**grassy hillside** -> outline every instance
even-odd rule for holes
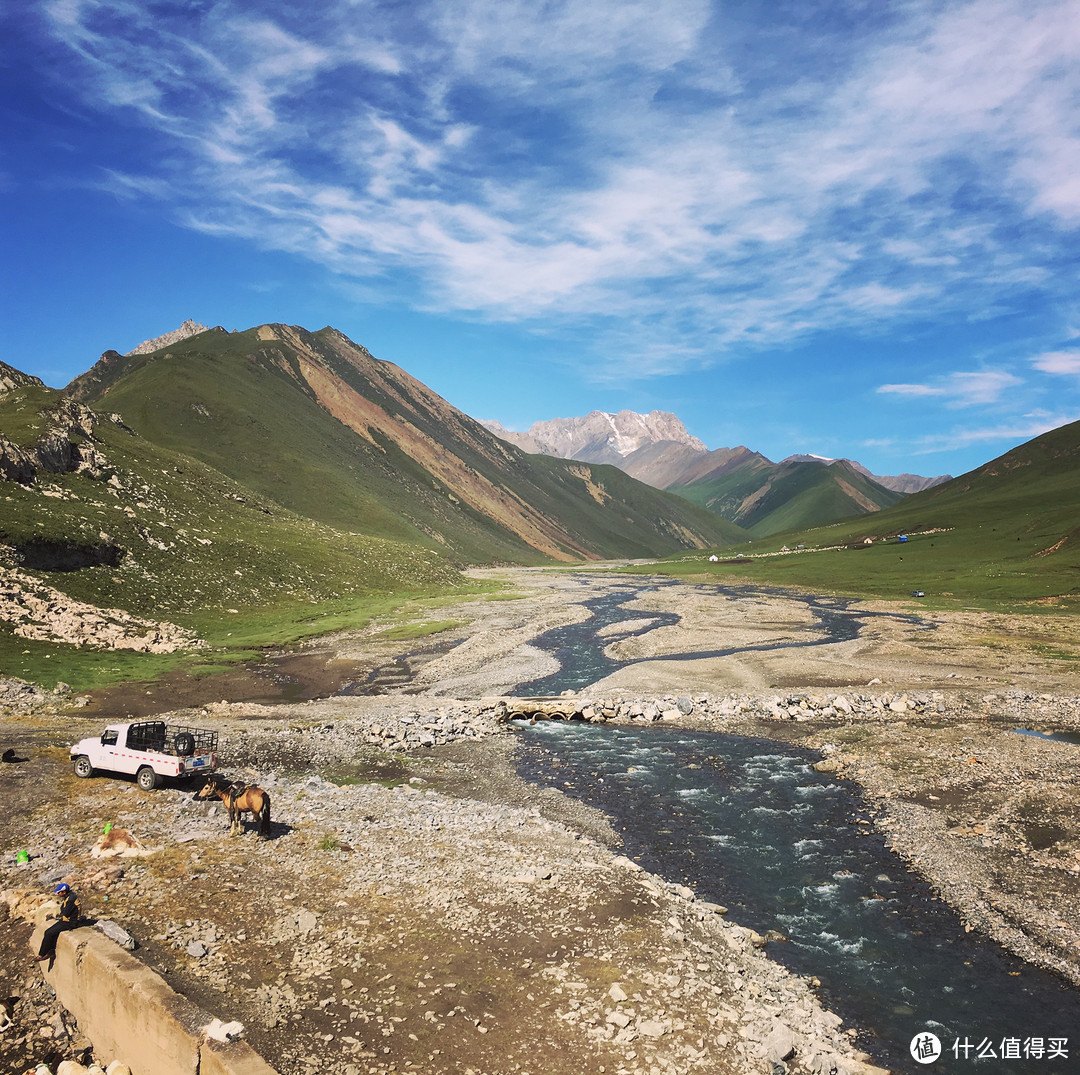
[[[701,556],[674,558],[667,567],[676,574],[727,577],[735,575],[763,582],[804,586],[838,592],[908,599],[912,590],[923,590],[927,596],[918,603],[939,605],[1051,603],[1080,609],[1080,422],[1049,432],[970,473],[902,500],[895,507],[863,518],[816,529],[793,530],[731,550],[717,550],[728,560],[734,551],[740,562],[711,565]],[[794,551],[782,555],[778,549],[786,544]]]
[[[876,511],[894,504],[901,498],[899,494],[886,489],[842,461],[830,465],[814,462],[771,463],[759,456],[753,456],[740,466],[669,490],[735,522],[757,538],[792,529],[824,525],[835,520]]]
[[[0,482],[0,563],[77,600],[104,608],[119,608],[138,616],[175,623],[216,644],[258,644],[326,629],[324,622],[311,622],[315,605],[321,617],[348,612],[354,618],[390,594],[409,594],[460,586],[464,580],[437,552],[412,544],[339,531],[289,511],[239,485],[202,462],[155,445],[110,420],[98,420],[93,427],[93,449],[106,463],[98,472],[38,473],[35,483]],[[117,675],[142,674],[186,659],[175,655],[101,654],[15,636],[10,619],[0,623],[0,672],[83,684],[95,669],[115,668]],[[61,400],[56,392],[40,387],[0,396],[0,431],[10,444],[31,449],[47,430]]]
[[[60,394],[6,367],[0,370],[0,561],[9,582],[0,592],[0,673],[82,688],[113,679],[145,678],[183,662],[213,666],[257,654],[258,648],[361,623],[405,601],[477,589],[456,570],[462,563],[574,561],[600,557],[651,557],[676,549],[745,539],[738,527],[611,468],[527,455],[497,439],[402,370],[379,361],[331,328],[315,334],[285,326],[265,326],[242,333],[211,330],[148,355],[109,354]],[[166,654],[100,649],[101,637],[156,646],[176,643],[176,627],[211,644],[209,649]]]
[[[736,521],[745,503],[767,483],[768,477],[775,465],[757,454],[731,469],[726,468],[685,485],[669,486],[669,491],[720,515],[732,521]]]
[[[742,540],[743,532],[673,497],[633,481],[614,469],[530,456],[498,439],[395,366],[381,362],[331,328],[312,333],[286,326],[264,326],[241,333],[206,332],[153,354],[128,358],[110,356],[69,388],[73,395],[122,414],[130,425],[156,444],[202,460],[260,495],[299,514],[341,529],[444,549],[459,563],[506,561],[535,564],[544,560],[656,555],[675,548]]]

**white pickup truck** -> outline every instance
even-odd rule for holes
[[[162,720],[109,724],[99,737],[86,738],[73,745],[69,749],[75,775],[81,778],[91,777],[98,770],[135,775],[139,788],[148,791],[157,788],[165,777],[184,778],[215,770],[217,763],[218,732],[188,727],[168,726]]]

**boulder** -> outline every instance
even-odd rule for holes
[[[94,923],[94,927],[115,943],[127,951],[133,951],[137,945],[134,937],[115,922],[107,919],[97,919]]]
[[[796,1049],[794,1035],[790,1027],[778,1021],[765,1040],[764,1045],[767,1059],[773,1063],[787,1061],[795,1055]]]
[[[670,1026],[665,1022],[653,1019],[639,1019],[636,1025],[636,1030],[641,1034],[647,1037],[661,1037],[669,1032]]]

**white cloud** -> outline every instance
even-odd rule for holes
[[[955,372],[936,379],[932,384],[884,384],[876,390],[879,394],[892,394],[910,397],[944,397],[949,407],[964,407],[997,403],[1007,390],[1023,384],[1021,379],[1005,371],[988,370],[972,372]]]
[[[1031,360],[1031,364],[1034,368],[1043,372],[1058,375],[1075,376],[1080,374],[1080,351],[1057,351],[1044,353]]]
[[[945,394],[945,389],[918,384],[886,384],[879,387],[876,391],[883,394],[894,394],[913,397],[940,396]]]
[[[970,429],[958,428],[943,433],[924,436],[909,442],[908,447],[915,455],[922,455],[961,450],[975,445],[992,444],[1008,444],[1014,446],[1070,423],[1080,420],[1080,411],[1050,415],[1034,415],[993,426]]]
[[[55,36],[69,44],[98,106],[129,112],[172,141],[175,153],[115,172],[110,181],[171,203],[190,226],[300,254],[376,289],[394,287],[394,300],[492,318],[587,326],[614,368],[643,375],[713,361],[735,349],[782,345],[813,332],[838,328],[866,332],[944,312],[976,320],[1012,307],[1032,291],[1069,303],[1071,282],[1053,264],[1071,249],[1080,212],[1080,138],[1073,102],[1080,91],[1080,26],[1073,3],[1054,0],[990,0],[897,6],[882,20],[835,39],[808,16],[798,46],[756,68],[705,0],[566,0],[540,7],[521,0],[452,0],[402,7],[328,2],[312,17],[274,0],[260,0],[257,16],[223,3],[199,20],[171,21],[134,0],[55,0],[45,5]],[[1006,373],[959,374],[928,386],[883,386],[882,392],[941,396],[957,407],[989,402],[1018,381]],[[811,68],[803,58],[816,50],[829,61]]]

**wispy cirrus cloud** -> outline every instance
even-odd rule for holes
[[[1080,351],[1055,351],[1044,353],[1031,360],[1032,366],[1039,371],[1055,375],[1080,376]]]
[[[976,445],[1008,443],[1017,445],[1064,425],[1080,420],[1080,410],[1075,411],[1035,414],[995,425],[966,428],[959,427],[939,433],[928,434],[907,440],[906,444],[915,455],[925,455],[962,450]]]
[[[1072,250],[1080,217],[1080,135],[1072,103],[1080,90],[1080,22],[1071,3],[988,0],[935,4],[914,1],[840,26],[806,16],[795,39],[780,10],[747,27],[704,0],[674,0],[660,7],[637,0],[569,0],[542,8],[517,0],[458,0],[412,5],[328,1],[314,15],[277,0],[224,0],[197,16],[125,0],[49,0],[43,4],[54,36],[71,48],[90,105],[141,124],[166,141],[169,151],[114,169],[110,182],[166,204],[189,228],[248,239],[311,259],[401,303],[487,319],[572,327],[594,337],[602,366],[639,377],[714,362],[735,351],[781,345],[830,329],[870,334],[926,316],[987,317],[1037,294],[1050,303],[1071,300],[1071,282],[1056,269]],[[1017,380],[1005,373],[971,373],[917,385],[884,385],[880,392],[940,397],[953,407],[994,401]]]
[[[965,407],[997,403],[1007,391],[1023,384],[1022,379],[1008,372],[999,370],[956,372],[936,379],[931,384],[887,384],[879,386],[876,391],[880,394],[890,394],[913,398],[940,397],[951,407]]]

